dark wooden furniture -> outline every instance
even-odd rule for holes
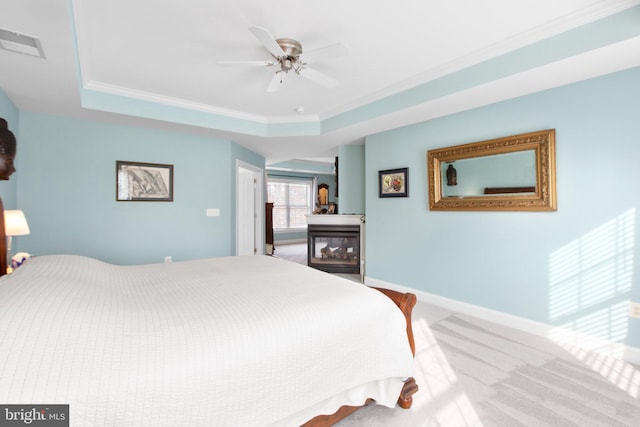
[[[272,252],[268,254],[272,254],[275,249],[274,241],[273,220],[273,209],[274,203],[267,202],[265,208],[265,246],[271,245]]]
[[[373,289],[380,291],[392,300],[402,312],[405,318],[407,336],[412,353],[415,357],[415,342],[412,327],[412,312],[417,300],[416,294],[408,293],[403,293],[388,289],[374,287]],[[329,415],[318,415],[301,426],[303,427],[328,427],[334,424],[372,402],[372,399],[368,399],[363,406],[343,406],[333,414]],[[398,404],[401,408],[406,409],[410,408],[413,402],[413,395],[417,392],[419,388],[414,378],[409,378],[405,383],[398,399]]]
[[[7,273],[7,256],[6,237],[4,219],[4,211],[2,201],[0,198],[0,276],[1,276]]]
[[[525,187],[486,187],[484,190],[484,194],[498,194],[521,193],[535,193],[535,186],[529,186]]]

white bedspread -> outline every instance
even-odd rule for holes
[[[413,359],[406,339],[404,317],[389,299],[372,288],[296,264],[268,256],[230,257],[155,265],[117,266],[78,256],[59,255],[34,257],[10,275],[0,279],[0,403],[41,404],[70,404],[71,426],[250,426],[297,425],[309,418],[306,408],[331,413],[344,403],[360,404],[365,392],[387,406],[394,406],[404,378],[413,375]]]

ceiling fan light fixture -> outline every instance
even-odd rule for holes
[[[285,72],[287,72],[293,68],[294,62],[288,57],[283,59],[282,58],[281,64],[282,70]]]

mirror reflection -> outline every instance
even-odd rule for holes
[[[491,210],[552,211],[556,210],[555,153],[555,130],[554,129],[431,150],[427,151],[427,163],[429,187],[429,209],[434,210]]]
[[[329,188],[328,184],[323,183],[318,185],[318,204],[323,205],[328,205],[329,203]]]
[[[507,195],[512,194],[535,193],[536,181],[536,162],[534,149],[524,151],[472,158],[442,163],[441,172],[443,185],[442,192],[442,197],[467,197],[471,196],[480,197],[495,194],[502,194]]]

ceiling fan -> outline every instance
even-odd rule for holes
[[[309,67],[306,61],[313,61],[321,59],[346,55],[348,49],[341,44],[334,44],[305,53],[305,62],[301,58],[303,51],[301,43],[293,39],[287,38],[281,38],[275,39],[265,28],[254,26],[249,28],[252,33],[263,45],[269,52],[273,58],[272,60],[250,61],[218,61],[218,64],[238,64],[242,65],[276,67],[277,69],[267,89],[268,92],[274,92],[280,89],[284,83],[284,77],[291,71],[327,88],[332,88],[338,85],[337,80]]]

